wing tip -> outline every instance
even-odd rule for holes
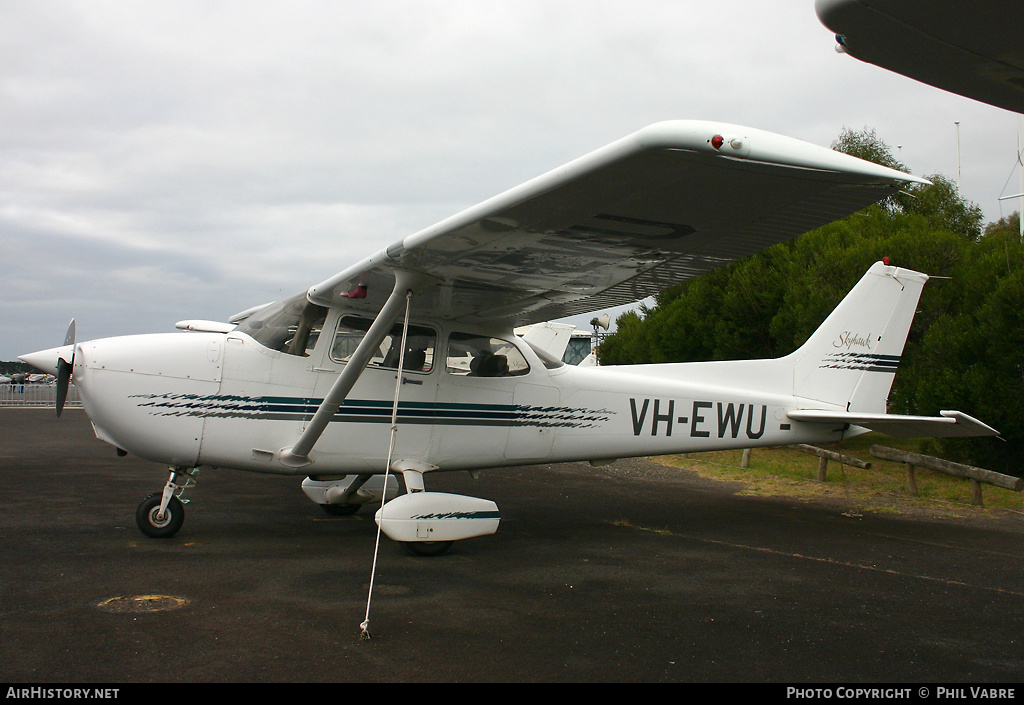
[[[928,180],[797,138],[759,129],[723,122],[681,119],[652,123],[630,136],[643,149],[682,149],[724,158],[741,159],[775,165],[842,173],[862,178],[875,179],[891,184],[917,183],[927,185],[932,184]]]

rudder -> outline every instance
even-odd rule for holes
[[[794,392],[796,396],[836,406],[847,411],[885,413],[888,396],[927,275],[876,262],[800,349],[785,358],[792,363]]]

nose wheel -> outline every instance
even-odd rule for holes
[[[178,468],[170,468],[169,476],[162,493],[154,493],[146,497],[137,508],[136,515],[137,526],[143,534],[151,538],[170,538],[176,534],[184,522],[184,505],[188,500],[181,499],[185,490],[197,484],[196,479],[197,468],[186,470]]]
[[[182,502],[176,497],[171,497],[165,510],[161,513],[162,494],[156,492],[146,497],[137,508],[136,515],[137,524],[142,533],[151,538],[169,538],[176,534],[184,522],[184,508]]]

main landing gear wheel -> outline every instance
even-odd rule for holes
[[[142,533],[151,538],[169,538],[175,535],[182,525],[184,520],[184,508],[182,502],[176,497],[172,496],[163,517],[159,517],[159,510],[162,498],[162,493],[155,493],[146,497],[137,508],[136,515],[137,524]]]
[[[319,504],[322,510],[329,515],[338,517],[355,515],[361,508],[363,506],[359,504]]]
[[[453,545],[455,541],[410,541],[406,542],[401,542],[406,551],[414,556],[425,557],[432,557],[439,556],[447,552]]]

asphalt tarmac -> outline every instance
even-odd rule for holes
[[[134,511],[142,497],[163,487],[165,468],[115,451],[94,438],[83,411],[70,409],[58,421],[51,409],[0,409],[0,589],[0,683],[560,682],[899,683],[1019,683],[1024,675],[1024,524],[1019,516],[966,521],[847,514],[841,505],[738,495],[737,488],[641,459],[593,469],[589,464],[524,467],[427,477],[427,488],[496,500],[503,518],[497,534],[462,542],[441,558],[416,558],[382,536],[369,622],[372,639],[361,639],[376,533],[371,510],[348,518],[330,518],[302,494],[299,479],[203,470],[180,533],[170,540],[145,539],[135,526]]]

